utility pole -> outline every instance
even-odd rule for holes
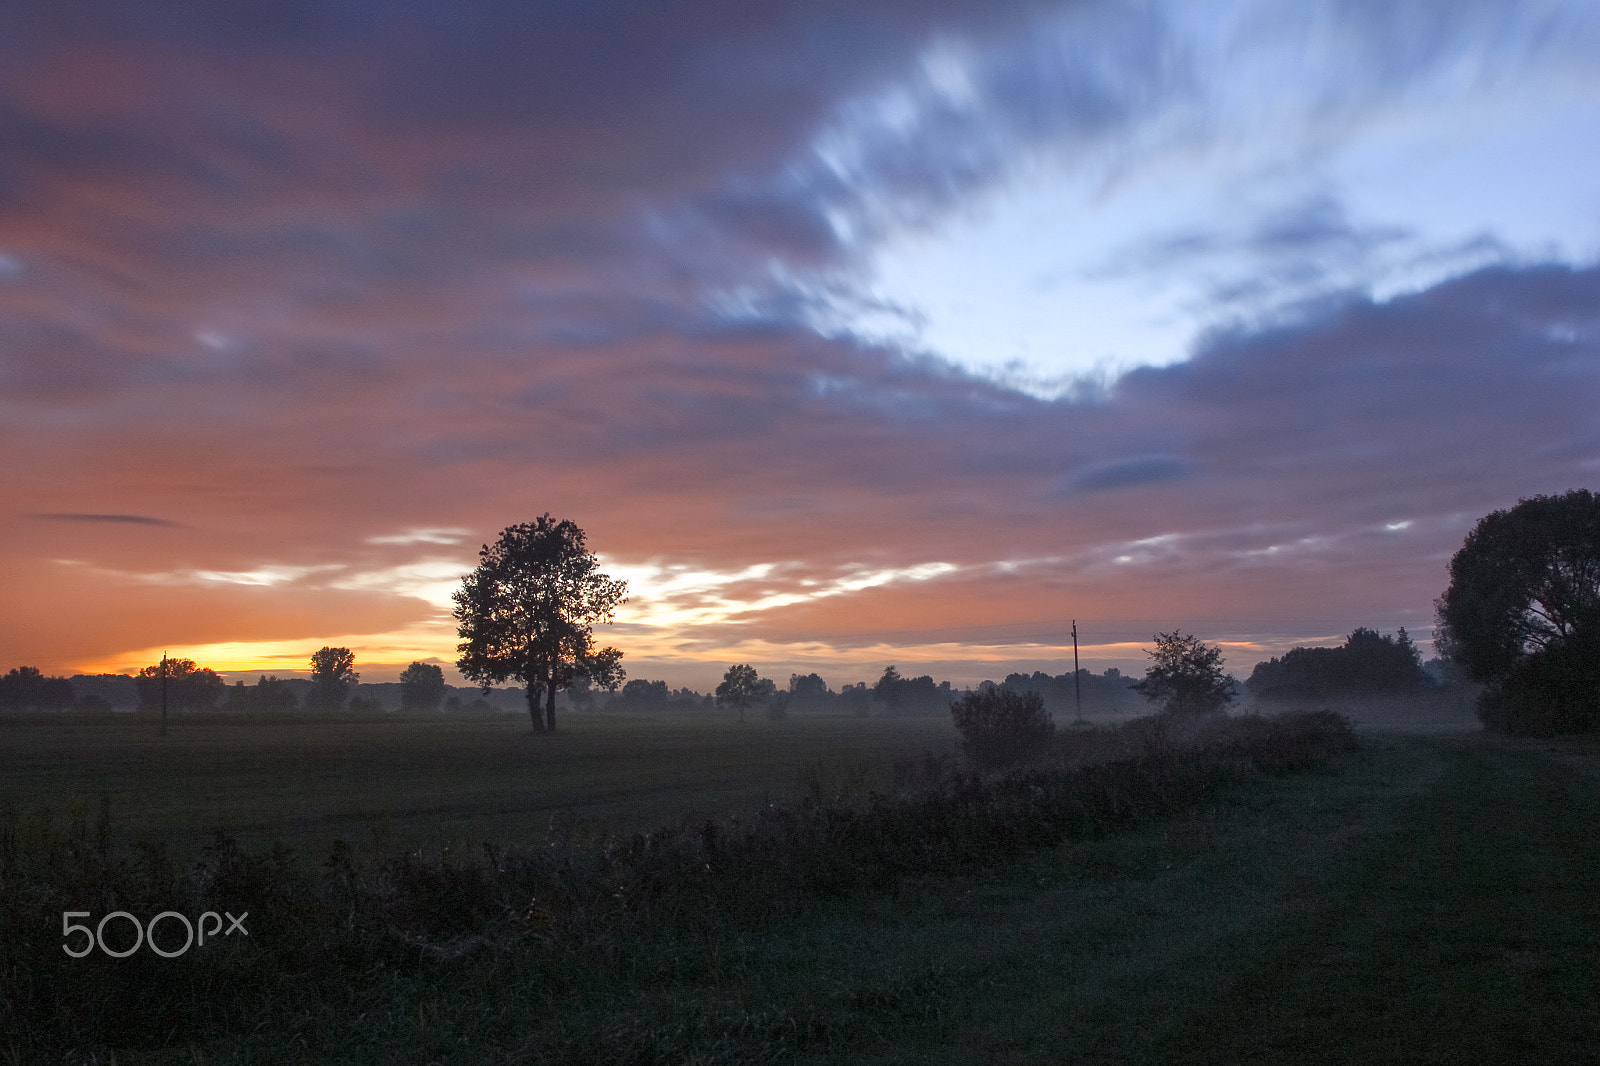
[[[1081,699],[1081,677],[1079,673],[1078,642],[1078,637],[1075,618],[1072,623],[1072,632],[1074,648],[1074,677],[1076,712],[1075,724],[1083,723]]]
[[[169,665],[168,664],[168,654],[164,651],[162,663],[161,678],[161,713],[160,736],[165,737],[167,732],[168,684]]]

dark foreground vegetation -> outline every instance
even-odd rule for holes
[[[746,970],[764,942],[815,920],[820,908],[872,906],[929,877],[962,876],[1073,840],[1094,840],[1189,809],[1262,777],[1311,769],[1354,745],[1347,724],[1331,713],[1182,723],[1160,718],[1060,734],[1044,752],[1004,774],[976,774],[946,756],[901,762],[892,788],[855,804],[833,803],[823,793],[735,818],[585,842],[564,836],[472,851],[383,855],[336,843],[325,855],[298,856],[282,845],[246,848],[220,833],[195,864],[179,865],[158,845],[116,846],[103,809],[54,827],[12,810],[0,828],[0,1050],[18,1061],[185,1062],[246,1062],[762,1062],[870,1045],[879,1022],[943,1012],[955,990],[948,975],[908,972],[870,991],[812,989],[822,1000],[800,1012],[743,993],[763,978]],[[152,916],[159,912],[249,914],[249,936],[223,937],[169,960],[144,949],[122,959],[66,956],[61,932],[65,910]],[[183,934],[170,925],[169,950]]]

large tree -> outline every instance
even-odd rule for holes
[[[400,707],[403,712],[437,712],[444,701],[447,687],[441,667],[435,664],[414,661],[398,676],[401,689]]]
[[[1163,712],[1173,714],[1212,714],[1222,712],[1233,699],[1233,681],[1222,669],[1223,658],[1219,649],[1210,647],[1194,636],[1175,632],[1155,634],[1156,650],[1145,653],[1152,659],[1144,680],[1132,687],[1151,701],[1161,704]]]
[[[511,679],[524,682],[534,731],[554,731],[556,694],[582,676],[612,691],[622,682],[621,651],[594,647],[591,624],[610,621],[617,607],[625,601],[626,583],[598,572],[596,557],[586,549],[584,532],[570,520],[555,521],[548,513],[531,522],[505,528],[495,544],[482,546],[479,566],[464,578],[462,587],[454,595],[460,655],[457,666],[463,676],[486,687]],[[544,719],[541,724],[539,706],[544,699]]]
[[[1450,586],[1436,604],[1439,627],[1434,638],[1440,651],[1486,687],[1478,709],[1487,726],[1508,731],[1550,733],[1600,729],[1600,497],[1588,490],[1574,490],[1560,496],[1536,496],[1480,519],[1450,563]]]
[[[348,648],[325,646],[310,656],[313,687],[306,700],[308,709],[338,711],[344,706],[346,698],[359,682],[359,673],[354,670],[355,657]]]
[[[160,710],[163,705],[163,686],[165,686],[166,700],[174,710],[210,710],[220,702],[226,691],[226,684],[212,669],[200,667],[192,660],[183,658],[166,658],[161,662],[145,667],[135,675],[140,711]]]

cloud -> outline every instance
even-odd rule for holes
[[[472,530],[453,527],[441,527],[439,528],[428,528],[410,529],[402,533],[368,537],[365,542],[374,545],[402,545],[421,544],[454,545],[462,543],[464,539],[471,536]]]
[[[148,516],[127,514],[72,513],[44,513],[33,516],[41,520],[63,522],[124,524],[163,527],[171,527],[175,523],[162,519]]]
[[[1081,493],[1102,492],[1186,478],[1194,472],[1191,464],[1180,458],[1169,456],[1150,456],[1124,460],[1097,467],[1077,476],[1071,483],[1072,490]]]
[[[1196,340],[1190,359],[1049,400],[899,343],[874,343],[826,316],[847,301],[915,330],[918,311],[859,286],[867,257],[888,234],[944,225],[1029,168],[1065,168],[1110,191],[1145,166],[1228,154],[1236,111],[1270,131],[1279,102],[1212,75],[1220,58],[1180,6],[1076,4],[1062,11],[955,4],[714,3],[687,6],[409,5],[92,5],[0,16],[0,122],[13,136],[0,167],[0,486],[28,522],[0,524],[0,563],[10,595],[0,626],[11,654],[84,661],[165,638],[192,648],[394,634],[395,654],[452,653],[437,616],[478,537],[546,511],[577,520],[619,573],[639,576],[625,631],[663,661],[743,648],[857,649],[1059,646],[1060,619],[1096,617],[1131,641],[1194,620],[1316,633],[1426,616],[1452,544],[1486,510],[1592,480],[1600,447],[1596,270],[1516,261],[1454,277],[1507,246],[1417,247],[1405,226],[1372,220],[1332,187],[1295,186],[1215,224],[1146,230],[1109,269],[1203,277],[1203,300],[1282,313],[1236,319]],[[1253,64],[1300,40],[1317,75],[1281,106],[1313,117],[1290,154],[1305,152],[1458,72],[1503,85],[1536,61],[1570,65],[1588,31],[1557,10],[1526,22],[1497,5],[1412,8],[1406,33],[1370,6],[1327,6],[1305,16],[1244,3],[1218,33],[1247,40]],[[1341,279],[1427,253],[1449,261],[1439,276],[1378,298]]]

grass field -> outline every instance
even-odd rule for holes
[[[450,843],[511,842],[544,834],[553,820],[572,826],[628,831],[728,815],[798,798],[807,791],[854,798],[883,785],[896,759],[954,751],[956,736],[948,718],[809,718],[738,723],[726,716],[567,714],[556,736],[533,735],[524,716],[399,718],[187,716],[173,719],[165,738],[147,716],[117,714],[92,716],[29,715],[0,719],[0,806],[67,819],[75,809],[96,817],[103,797],[110,807],[112,831],[123,839],[159,839],[185,852],[220,828],[246,841],[279,838],[305,850],[324,850],[335,839],[386,850]]]
[[[1512,740],[1475,733],[1368,732],[1358,751],[1307,773],[1243,777],[1200,803],[1118,833],[1068,842],[955,873],[901,879],[889,890],[813,897],[760,922],[712,912],[643,925],[607,920],[520,948],[378,967],[337,988],[286,983],[231,1036],[119,1054],[118,1063],[1232,1063],[1480,1063],[1594,1061],[1600,1022],[1600,741]],[[124,724],[72,723],[73,732],[6,725],[5,759],[26,771],[6,786],[27,799],[110,788],[119,805],[157,794],[144,826],[188,833],[182,803],[211,795],[235,825],[320,833],[355,828],[381,837],[547,824],[555,811],[625,825],[717,814],[803,793],[860,793],[883,782],[895,758],[952,743],[946,722],[833,720],[759,723],[569,720],[565,737],[533,738],[519,722],[423,723],[386,735],[380,723],[312,723],[294,737],[270,728],[249,740],[237,722],[184,723],[165,741],[127,736]],[[251,817],[249,795],[268,787],[270,817]]]

